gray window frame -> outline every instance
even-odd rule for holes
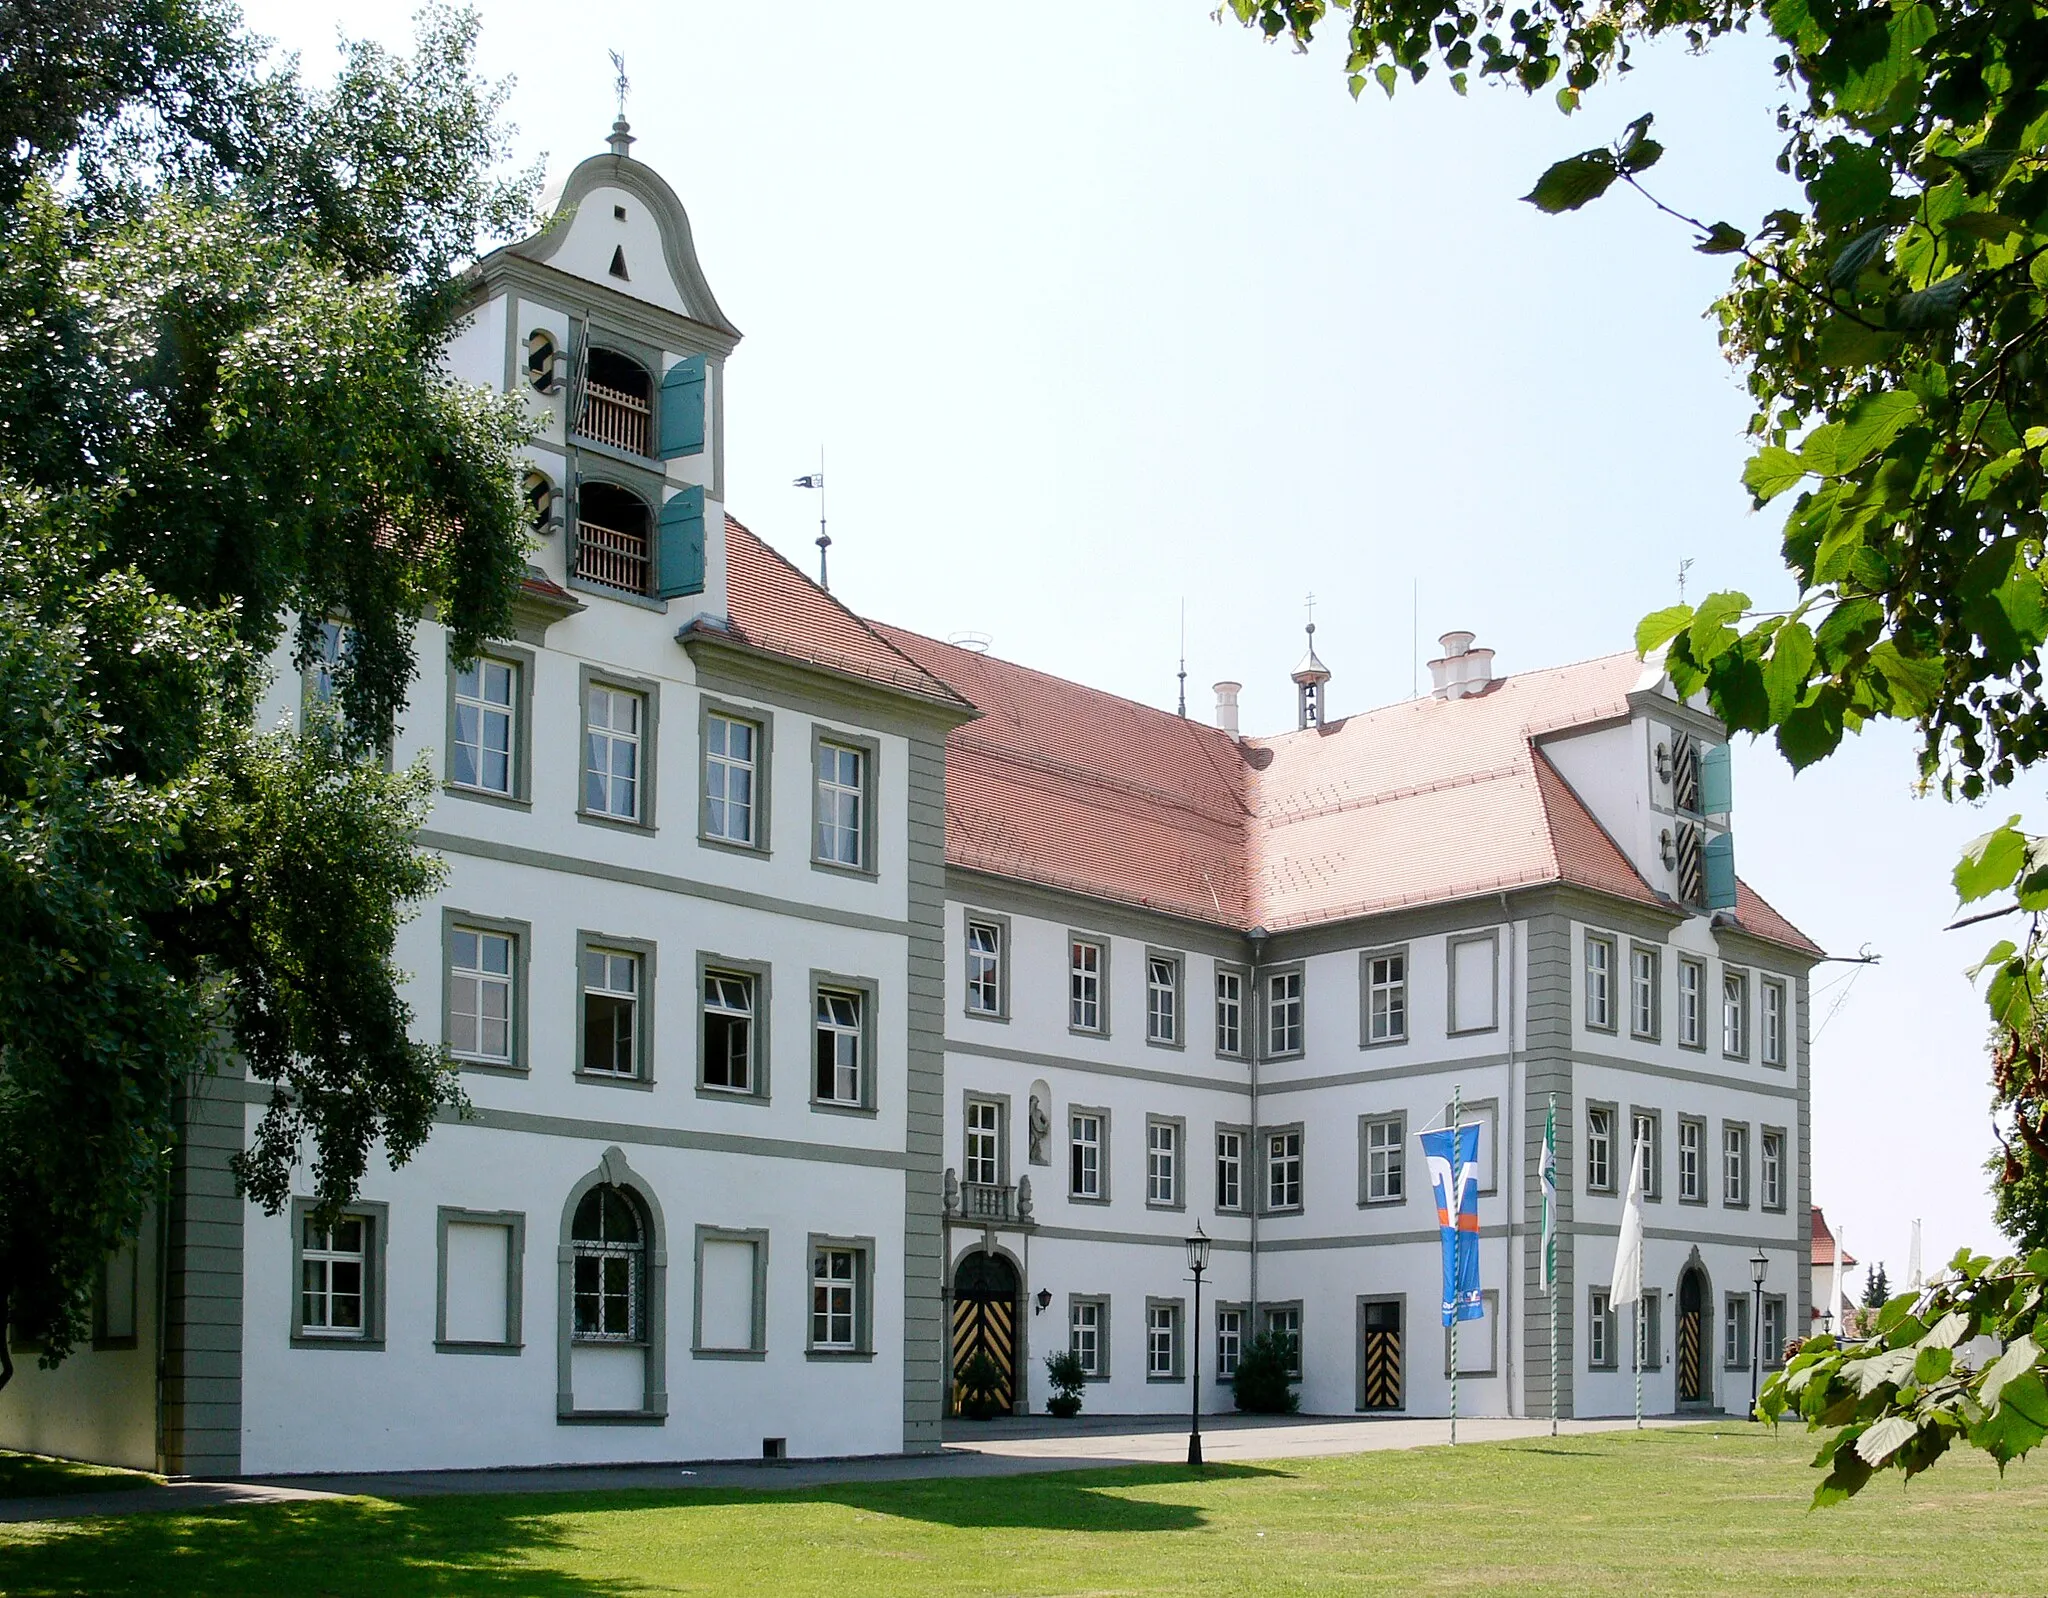
[[[1751,1057],[1753,1022],[1752,1012],[1753,986],[1750,969],[1725,963],[1722,968],[1721,1005],[1717,1008],[1721,1019],[1722,1058],[1747,1062]],[[1741,1001],[1737,1012],[1740,1030],[1739,1048],[1731,1051],[1727,1046],[1727,1019],[1729,1012],[1726,995],[1727,985],[1732,980],[1740,985]]]
[[[1250,1018],[1255,1005],[1250,990],[1250,972],[1248,967],[1231,962],[1219,961],[1214,964],[1212,984],[1213,991],[1212,1028],[1213,1052],[1217,1058],[1238,1060],[1246,1058],[1246,1042],[1251,1033]],[[1238,1046],[1234,1051],[1222,1048],[1221,1027],[1222,996],[1221,982],[1226,975],[1235,976],[1238,982],[1237,1013]]]
[[[580,823],[650,836],[657,832],[659,712],[661,683],[655,680],[602,669],[579,662],[578,687],[578,742],[576,752],[576,815]],[[641,699],[641,730],[639,734],[639,818],[630,819],[587,809],[589,722],[589,694],[593,686],[636,695]]]
[[[1148,1296],[1146,1300],[1145,1343],[1145,1381],[1151,1385],[1170,1385],[1186,1383],[1187,1378],[1186,1341],[1187,1306],[1184,1298]],[[1152,1369],[1151,1352],[1152,1316],[1156,1309],[1169,1309],[1172,1314],[1172,1366],[1170,1374],[1155,1374]]]
[[[1010,1148],[1011,1100],[1010,1095],[977,1089],[963,1091],[962,1108],[961,1181],[968,1182],[976,1180],[968,1174],[966,1159],[968,1150],[969,1108],[977,1103],[994,1106],[997,1113],[996,1142],[996,1182],[985,1185],[1005,1186],[1011,1182],[1011,1152]]]
[[[1257,1140],[1257,1200],[1260,1215],[1271,1216],[1299,1215],[1305,1213],[1307,1192],[1305,1123],[1300,1121],[1265,1126],[1259,1129]],[[1272,1159],[1272,1142],[1275,1138],[1292,1135],[1300,1140],[1299,1160],[1300,1171],[1298,1179],[1299,1197],[1293,1205],[1275,1206],[1271,1203]]]
[[[1445,954],[1446,996],[1446,1036],[1478,1036],[1500,1030],[1500,940],[1497,931],[1489,931],[1455,935],[1446,939]],[[1489,1021],[1482,1026],[1457,1027],[1457,949],[1481,943],[1489,945],[1491,954],[1489,983],[1487,988]]]
[[[1662,950],[1656,945],[1631,938],[1628,948],[1628,1004],[1631,1038],[1642,1041],[1656,1042],[1661,1040],[1662,1020]],[[1649,960],[1650,1017],[1648,1029],[1639,1027],[1636,1003],[1636,961],[1645,954]]]
[[[1787,1066],[1791,1008],[1790,986],[1781,978],[1765,976],[1758,982],[1757,1039],[1757,1057],[1760,1064],[1766,1069],[1783,1070]],[[1765,1024],[1768,1008],[1768,995],[1776,994],[1778,1005],[1778,1037],[1775,1059],[1768,1046],[1768,1029]]]
[[[574,979],[574,1048],[572,1077],[579,1082],[647,1091],[654,1087],[654,1040],[656,1024],[656,945],[652,941],[579,929],[576,935]],[[606,952],[630,955],[638,961],[638,988],[636,1007],[635,1074],[631,1077],[588,1071],[584,1066],[587,1016],[584,1000],[584,962],[587,951],[594,948]]]
[[[1753,1330],[1754,1301],[1748,1293],[1726,1292],[1724,1296],[1724,1334],[1722,1354],[1722,1367],[1724,1371],[1747,1371],[1750,1367],[1750,1346]],[[1727,1351],[1725,1335],[1730,1328],[1738,1333],[1738,1352],[1736,1357],[1730,1358]]]
[[[117,1351],[137,1348],[143,1319],[142,1280],[140,1267],[141,1239],[139,1234],[126,1237],[103,1258],[94,1278],[92,1297],[92,1323],[90,1345],[94,1351]],[[110,1317],[109,1284],[124,1273],[127,1278],[127,1297],[129,1308],[129,1329],[125,1332],[115,1330]]]
[[[1501,1130],[1500,1100],[1494,1097],[1461,1100],[1459,1107],[1461,1120],[1480,1112],[1490,1117],[1490,1122],[1465,1122],[1471,1124],[1490,1125],[1491,1137],[1481,1140],[1486,1157],[1483,1163],[1478,1192],[1481,1197],[1497,1196],[1499,1189]],[[1451,1103],[1443,1104],[1442,1125],[1449,1126]]]
[[[767,1310],[770,1233],[766,1228],[737,1228],[699,1223],[693,1228],[692,1359],[761,1362],[767,1354]],[[707,1242],[749,1243],[755,1248],[750,1346],[744,1349],[707,1347],[703,1341],[704,1252]]]
[[[1245,1200],[1249,1175],[1255,1163],[1252,1147],[1251,1129],[1247,1125],[1232,1123],[1216,1123],[1212,1141],[1213,1159],[1211,1168],[1213,1212],[1220,1215],[1242,1215],[1249,1212]],[[1233,1134],[1239,1138],[1237,1162],[1238,1204],[1226,1207],[1222,1202],[1221,1168],[1222,1162],[1221,1139],[1224,1134]]]
[[[700,693],[698,697],[698,727],[696,772],[697,844],[743,857],[770,858],[772,849],[774,715],[770,709],[740,704]],[[756,728],[756,757],[754,763],[754,803],[755,839],[749,843],[709,833],[708,763],[710,758],[708,743],[709,720],[714,716],[747,722]]]
[[[1619,940],[1614,934],[1588,929],[1584,932],[1580,954],[1581,973],[1580,1000],[1582,1024],[1587,1030],[1615,1035],[1618,1026],[1617,1004],[1619,981]],[[1593,969],[1592,950],[1597,944],[1606,950],[1606,1019],[1601,1021],[1593,1019],[1592,986]]]
[[[1187,1210],[1188,1165],[1187,1121],[1185,1117],[1148,1114],[1146,1118],[1145,1169],[1145,1200],[1147,1209],[1170,1212]],[[1152,1153],[1151,1137],[1154,1127],[1172,1127],[1174,1134],[1174,1172],[1173,1197],[1170,1201],[1156,1200],[1152,1195],[1151,1167]]]
[[[1662,1297],[1660,1288],[1643,1287],[1639,1308],[1643,1330],[1641,1349],[1643,1372],[1651,1372],[1663,1369],[1662,1340]],[[1635,1353],[1635,1339],[1632,1337],[1632,1361]]]
[[[1586,1193],[1593,1195],[1616,1195],[1622,1192],[1618,1170],[1617,1137],[1620,1107],[1616,1101],[1589,1100],[1584,1103],[1586,1152],[1585,1169]],[[1607,1181],[1598,1184],[1594,1179],[1594,1163],[1591,1156],[1592,1132],[1592,1117],[1595,1112],[1603,1112],[1608,1116],[1607,1149]]]
[[[1404,1207],[1408,1201],[1411,1185],[1408,1179],[1409,1162],[1406,1147],[1406,1112],[1398,1110],[1361,1113],[1358,1118],[1359,1178],[1358,1207],[1379,1209]],[[1393,1145],[1401,1157],[1401,1193],[1397,1196],[1372,1197],[1370,1131],[1374,1126],[1392,1125],[1396,1129]]]
[[[1411,1041],[1413,1034],[1412,978],[1413,966],[1411,946],[1405,942],[1361,950],[1359,958],[1360,1030],[1360,1047],[1365,1049],[1403,1046]],[[1400,1031],[1376,1038],[1373,1034],[1374,1017],[1372,1007],[1374,987],[1372,976],[1374,961],[1395,959],[1401,960],[1400,982],[1387,984],[1389,992],[1398,991],[1401,1021]],[[1305,1009],[1304,1005],[1304,1043],[1305,1039]]]
[[[832,1363],[871,1363],[876,1356],[874,1337],[874,1304],[877,1267],[875,1237],[810,1233],[807,1237],[803,1278],[804,1298],[805,1356],[808,1361]],[[815,1255],[819,1249],[853,1251],[857,1256],[855,1283],[855,1346],[852,1350],[816,1347],[812,1300]]]
[[[341,1216],[363,1218],[368,1236],[364,1264],[364,1322],[361,1336],[308,1334],[303,1323],[303,1256],[306,1219],[317,1206],[315,1199],[295,1196],[290,1203],[291,1251],[289,1338],[290,1347],[366,1351],[383,1351],[386,1345],[387,1267],[389,1204],[361,1198],[343,1207]]]
[[[1074,1350],[1075,1310],[1082,1305],[1092,1305],[1098,1308],[1097,1335],[1098,1368],[1094,1372],[1083,1371],[1083,1380],[1089,1382],[1105,1382],[1110,1379],[1112,1367],[1111,1296],[1106,1294],[1083,1294],[1069,1293],[1067,1302],[1068,1348]]]
[[[1754,1141],[1749,1121],[1724,1119],[1721,1123],[1720,1175],[1721,1207],[1746,1210],[1751,1208],[1754,1189]],[[1739,1198],[1732,1200],[1728,1198],[1727,1169],[1727,1141],[1729,1132],[1740,1133],[1741,1178]]]
[[[1306,1318],[1304,1301],[1299,1298],[1283,1300],[1261,1301],[1258,1306],[1261,1320],[1257,1330],[1262,1333],[1270,1332],[1275,1313],[1292,1313],[1295,1319],[1295,1359],[1287,1374],[1291,1381],[1303,1380],[1305,1370]]]
[[[1631,1155],[1636,1141],[1636,1123],[1639,1117],[1650,1122],[1644,1190],[1645,1202],[1662,1202],[1664,1195],[1663,1183],[1664,1165],[1662,1154],[1662,1139],[1663,1121],[1661,1109],[1632,1104],[1629,1108]]]
[[[811,726],[811,790],[810,865],[825,874],[873,880],[878,874],[879,811],[881,792],[881,740],[874,735],[814,721]],[[817,845],[822,806],[820,761],[823,747],[829,744],[858,752],[862,757],[860,861],[852,865],[819,857]]]
[[[1785,1294],[1763,1294],[1761,1318],[1764,1330],[1768,1330],[1773,1306],[1777,1311],[1778,1332],[1776,1336],[1768,1338],[1762,1352],[1762,1369],[1772,1371],[1782,1369],[1785,1364],[1784,1347],[1792,1334],[1788,1317],[1788,1299]]]
[[[1010,974],[1013,944],[1013,925],[1009,916],[969,908],[964,911],[961,936],[963,1015],[973,1020],[1006,1023],[1010,1020]],[[993,1012],[973,1009],[967,1002],[972,990],[967,962],[970,957],[968,943],[971,928],[977,924],[992,927],[997,933],[996,983],[998,1008]]]
[[[487,1075],[522,1077],[530,1075],[529,1001],[532,928],[526,921],[478,914],[450,906],[442,907],[441,966],[441,1044],[458,1071]],[[512,1031],[511,1063],[464,1059],[452,1051],[452,936],[457,929],[504,935],[513,941],[513,955],[511,963],[512,995],[509,1018]]]
[[[525,811],[532,809],[533,707],[536,653],[530,649],[493,640],[478,651],[477,659],[508,665],[514,669],[513,706],[514,721],[510,768],[514,790],[509,794],[455,782],[452,775],[456,724],[456,693],[458,666],[452,653],[446,656],[444,735],[440,792],[467,800]]]
[[[1069,1202],[1096,1205],[1108,1205],[1111,1199],[1111,1176],[1110,1153],[1111,1113],[1107,1107],[1070,1104],[1068,1108],[1068,1150],[1066,1195]],[[1075,1119],[1084,1116],[1093,1118],[1097,1121],[1098,1135],[1096,1172],[1099,1191],[1093,1195],[1080,1194],[1074,1191],[1073,1151],[1077,1142],[1074,1125]]]
[[[1162,947],[1148,945],[1144,951],[1145,1025],[1145,1041],[1149,1047],[1185,1050],[1188,1028],[1188,1003],[1187,962],[1183,953]],[[1154,961],[1165,962],[1172,970],[1172,990],[1174,998],[1174,1027],[1170,1036],[1155,1036],[1153,1031],[1152,966]]]
[[[1705,1025],[1705,997],[1708,966],[1704,959],[1688,955],[1679,955],[1677,962],[1678,974],[1676,980],[1677,1017],[1675,1039],[1679,1047],[1704,1054],[1707,1048]],[[1686,1039],[1684,1031],[1684,978],[1688,969],[1696,975],[1697,1021],[1698,1035],[1692,1042]]]
[[[1491,1379],[1501,1374],[1500,1357],[1500,1295],[1498,1289],[1482,1288],[1481,1299],[1488,1312],[1483,1323],[1489,1337],[1487,1363],[1483,1369],[1466,1367],[1463,1362],[1468,1356],[1467,1349],[1472,1329],[1470,1322],[1459,1326],[1460,1378]],[[1442,1342],[1442,1374],[1447,1380],[1451,1374],[1451,1327],[1440,1327]]]
[[[700,949],[696,955],[692,1008],[695,1023],[692,1047],[695,1058],[694,1083],[697,1097],[723,1102],[768,1104],[772,1090],[771,1063],[772,968],[768,962],[735,957]],[[753,983],[754,1009],[751,1037],[751,1084],[747,1091],[709,1084],[706,1078],[704,982],[709,972],[749,977]]]
[[[1786,1199],[1789,1138],[1787,1127],[1763,1124],[1758,1126],[1752,1153],[1754,1178],[1752,1190],[1759,1213],[1784,1214],[1788,1208]],[[1777,1198],[1775,1202],[1768,1201],[1763,1180],[1764,1165],[1763,1148],[1765,1140],[1776,1138],[1778,1146]]]
[[[518,1211],[483,1211],[443,1205],[436,1209],[436,1275],[435,1350],[440,1353],[515,1356],[523,1350],[523,1279],[526,1233],[526,1213]],[[450,1224],[499,1227],[506,1232],[507,1262],[506,1289],[506,1336],[501,1340],[449,1338],[447,1331],[448,1291],[448,1231]]]
[[[1611,1286],[1589,1284],[1587,1291],[1587,1322],[1588,1326],[1587,1367],[1588,1371],[1617,1371],[1620,1367],[1618,1361],[1618,1315],[1612,1301]],[[1604,1344],[1604,1354],[1597,1356],[1592,1341],[1596,1327]]]
[[[810,969],[807,1016],[810,1051],[807,1060],[811,1110],[819,1113],[873,1118],[878,1112],[878,1085],[880,985],[877,979],[814,968]],[[860,1097],[854,1101],[822,1098],[818,1093],[816,1057],[818,1003],[822,990],[858,995],[860,1000]]]
[[[1305,961],[1295,960],[1260,967],[1262,986],[1257,998],[1257,1036],[1255,1044],[1263,1061],[1280,1061],[1304,1058],[1306,1045],[1306,986]],[[1298,978],[1300,985],[1300,1043],[1292,1049],[1276,1050],[1272,1048],[1272,991],[1274,983],[1290,976]]]
[[[1067,985],[1065,1004],[1068,1034],[1077,1036],[1107,1038],[1111,1035],[1111,938],[1107,935],[1068,928],[1065,940],[1068,944]],[[1073,983],[1075,973],[1074,950],[1076,945],[1092,946],[1098,951],[1097,978],[1097,1024],[1091,1027],[1075,1024]]]
[[[1705,1135],[1709,1128],[1708,1120],[1702,1116],[1681,1113],[1677,1117],[1678,1136],[1677,1151],[1680,1155],[1678,1184],[1676,1188],[1676,1202],[1693,1207],[1707,1207],[1710,1201],[1705,1191]],[[1695,1152],[1695,1177],[1697,1190],[1694,1196],[1688,1197],[1685,1192],[1683,1174],[1683,1139],[1686,1129],[1694,1129],[1699,1136]]]
[[[1238,1359],[1241,1360],[1246,1333],[1245,1322],[1249,1306],[1243,1301],[1218,1301],[1214,1307],[1214,1314],[1209,1327],[1214,1339],[1211,1364],[1212,1384],[1225,1387],[1231,1382],[1236,1367],[1234,1362],[1230,1372],[1223,1372],[1222,1321],[1225,1314],[1236,1314],[1237,1320]]]
[[[649,1181],[629,1166],[623,1151],[615,1146],[606,1149],[595,1166],[572,1184],[564,1200],[559,1226],[557,1294],[557,1425],[665,1425],[668,1408],[666,1380],[667,1343],[667,1232],[664,1214]],[[627,1410],[592,1410],[574,1408],[573,1351],[579,1345],[574,1332],[575,1262],[577,1257],[573,1230],[575,1215],[583,1199],[601,1183],[629,1190],[640,1207],[646,1227],[641,1336],[627,1345],[644,1349],[642,1405]]]

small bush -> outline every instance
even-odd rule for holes
[[[1045,1365],[1052,1392],[1047,1404],[1047,1412],[1055,1417],[1070,1418],[1080,1413],[1082,1406],[1082,1394],[1086,1379],[1082,1364],[1077,1354],[1070,1350],[1061,1350],[1046,1355]]]
[[[1299,1411],[1299,1395],[1294,1390],[1289,1372],[1297,1357],[1295,1340],[1283,1334],[1268,1332],[1254,1335],[1243,1346],[1232,1384],[1236,1408],[1241,1412],[1267,1414],[1290,1414]]]
[[[1004,1412],[998,1396],[1003,1383],[1003,1371],[985,1351],[978,1351],[956,1370],[955,1378],[962,1391],[960,1405],[961,1414],[970,1419],[985,1420]]]

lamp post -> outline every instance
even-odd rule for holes
[[[1750,1417],[1753,1421],[1757,1418],[1757,1405],[1760,1388],[1762,1287],[1768,1273],[1769,1259],[1760,1246],[1758,1251],[1749,1261],[1754,1290],[1752,1341],[1752,1401]]]
[[[1204,1464],[1200,1427],[1199,1358],[1201,1319],[1201,1283],[1209,1259],[1210,1243],[1198,1222],[1194,1235],[1186,1239],[1187,1256],[1194,1280],[1193,1313],[1188,1335],[1191,1394],[1191,1425],[1187,1461],[1189,1467],[1198,1468]]]

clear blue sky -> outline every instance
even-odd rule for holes
[[[482,65],[518,79],[512,114],[554,177],[600,147],[614,111],[608,48],[626,54],[636,148],[683,196],[713,290],[747,337],[730,366],[728,464],[733,512],[812,570],[815,498],[788,485],[828,452],[835,592],[864,612],[927,632],[987,631],[999,655],[1171,707],[1178,617],[1186,601],[1190,710],[1206,715],[1215,678],[1241,678],[1248,731],[1288,726],[1305,593],[1313,590],[1334,715],[1403,697],[1440,631],[1470,628],[1509,672],[1625,649],[1639,616],[1672,600],[1679,560],[1693,559],[1693,593],[1738,586],[1761,602],[1788,599],[1775,515],[1752,516],[1739,485],[1747,407],[1704,314],[1727,274],[1677,226],[1626,195],[1558,220],[1517,202],[1543,167],[1654,109],[1668,152],[1652,187],[1681,210],[1747,225],[1780,200],[1767,47],[1738,38],[1701,59],[1660,51],[1573,117],[1499,89],[1458,100],[1442,82],[1352,104],[1330,49],[1301,58],[1209,18],[1212,0],[1108,0],[1089,7],[897,7],[803,0],[768,7],[618,0],[597,12],[518,0],[486,0]],[[1910,1219],[1925,1217],[1928,1261],[1994,1241],[1981,1166],[1989,1145],[1983,1011],[1960,974],[1990,939],[1984,929],[1948,934],[1950,864],[1987,815],[1911,796],[1911,740],[1887,729],[1794,782],[1769,747],[1737,747],[1738,860],[1746,877],[1833,953],[1881,952],[1833,1011],[1852,966],[1815,972],[1814,1190],[1861,1260],[1885,1259],[1902,1282]],[[255,0],[250,21],[326,73],[342,8],[315,0]],[[410,36],[403,0],[351,0],[347,27],[395,45]]]

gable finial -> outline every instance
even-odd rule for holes
[[[1186,628],[1185,602],[1184,596],[1181,602],[1180,623],[1180,647],[1178,677],[1179,688],[1177,713],[1182,719],[1186,718],[1186,707],[1185,686],[1187,676],[1185,658]]]
[[[614,49],[607,53],[616,72],[615,87],[617,102],[617,116],[611,132],[609,142],[613,155],[625,157],[633,140],[625,114],[627,97],[630,87],[622,54]]]

